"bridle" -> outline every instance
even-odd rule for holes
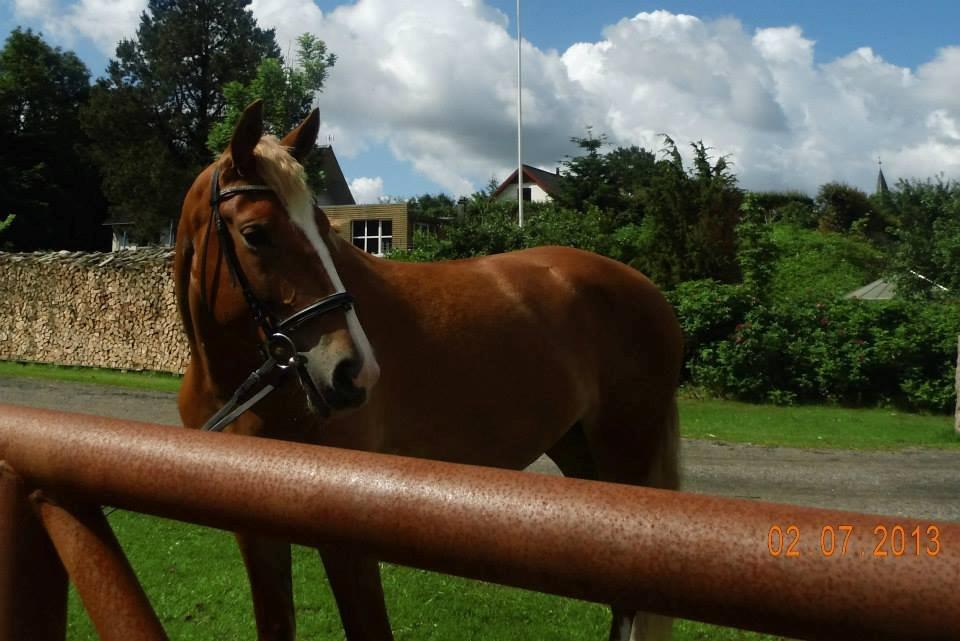
[[[239,284],[248,307],[262,334],[260,348],[264,361],[237,389],[229,401],[207,420],[201,429],[205,431],[222,431],[239,416],[276,389],[290,372],[295,372],[304,388],[322,400],[323,396],[306,369],[307,358],[298,352],[291,334],[308,321],[332,311],[349,310],[354,303],[352,296],[345,291],[338,291],[317,301],[279,321],[270,313],[254,293],[242,269],[236,254],[236,250],[220,212],[219,204],[237,194],[249,192],[275,192],[270,186],[259,184],[240,185],[219,190],[220,169],[216,168],[213,173],[211,188],[211,225],[215,226],[221,248],[233,280]],[[325,402],[320,412],[330,412]]]

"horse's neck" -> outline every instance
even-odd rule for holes
[[[341,238],[335,236],[335,232],[331,231],[330,236],[327,240],[335,266],[347,291],[357,299],[359,303],[365,305],[370,304],[376,306],[379,298],[384,295],[385,284],[383,280],[383,261],[354,246]]]
[[[375,351],[379,353],[390,348],[388,344],[397,336],[405,336],[413,340],[417,331],[416,323],[411,315],[416,303],[409,299],[410,292],[402,286],[402,275],[409,264],[377,258],[338,237],[331,245],[334,262],[346,289],[354,298],[362,325]]]

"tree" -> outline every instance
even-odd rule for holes
[[[740,209],[741,216],[736,228],[737,244],[736,258],[740,268],[744,285],[758,300],[767,300],[770,294],[769,288],[775,271],[778,249],[773,239],[772,228],[765,218],[766,211],[762,205],[762,200],[749,193],[744,196]]]
[[[453,219],[458,215],[457,204],[451,197],[446,194],[441,193],[436,195],[428,194],[423,194],[419,196],[410,198],[407,202],[409,212],[411,216],[420,219],[438,220],[441,219]]]
[[[228,105],[221,89],[230,82],[250,83],[264,57],[280,58],[273,31],[259,29],[248,7],[250,0],[151,0],[142,16],[135,40],[121,40],[104,76],[94,87],[89,105],[83,111],[83,127],[96,143],[92,151],[104,177],[104,187],[113,217],[138,223],[135,234],[140,240],[153,238],[177,217],[182,197],[196,173],[211,160],[206,144],[212,125],[224,117]]]
[[[649,186],[642,193],[644,217],[636,235],[637,255],[631,264],[642,270],[663,288],[670,288],[683,281],[710,278],[725,282],[736,282],[740,276],[736,255],[736,226],[740,219],[739,209],[743,194],[736,186],[736,180],[725,157],[712,159],[702,142],[693,143],[694,159],[692,171],[688,171],[673,140],[665,136],[664,158],[658,161]]]
[[[655,154],[635,146],[617,148],[607,153],[601,153],[601,149],[606,143],[606,135],[595,137],[589,127],[585,138],[575,137],[570,139],[585,152],[579,156],[569,157],[563,162],[563,178],[557,200],[562,207],[582,211],[595,207],[613,217],[618,224],[639,223],[643,217],[642,192],[651,180],[656,162]]]
[[[211,128],[206,147],[214,154],[219,154],[227,147],[237,122],[246,107],[256,99],[264,100],[264,132],[279,137],[299,124],[310,112],[316,93],[321,91],[330,70],[336,62],[336,54],[328,53],[325,42],[306,32],[298,38],[297,67],[285,66],[281,58],[267,58],[261,62],[252,81],[246,84],[239,81],[228,82],[224,87],[226,106],[224,117]],[[322,185],[322,176],[318,156],[305,159],[307,174],[313,188],[318,191]]]
[[[12,243],[2,241],[2,235],[12,224],[16,219],[16,214],[9,214],[0,221],[0,250],[9,250],[14,248]]]
[[[960,183],[938,180],[900,181],[890,195],[900,223],[892,230],[894,237],[894,270],[899,293],[911,296],[943,295],[947,293],[933,283],[950,290],[952,297],[960,291]]]
[[[784,222],[796,225],[800,227],[816,227],[817,222],[814,210],[815,206],[814,199],[802,192],[794,190],[786,191],[753,191],[746,195],[751,199],[751,207],[757,208],[762,212],[764,222],[768,223],[779,222]]]
[[[89,72],[76,55],[48,45],[39,34],[17,28],[9,35],[0,54],[0,212],[16,218],[5,218],[8,228],[4,241],[19,250],[53,249],[93,249],[102,244],[104,233],[101,224],[105,215],[105,204],[98,188],[99,180],[86,153],[87,140],[78,126],[79,109],[89,96]]]
[[[835,182],[831,182],[821,186],[815,199],[815,204],[819,218],[819,228],[823,231],[848,232],[859,221],[869,221],[871,216],[872,208],[870,201],[866,194],[861,190],[846,184]]]

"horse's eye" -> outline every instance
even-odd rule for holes
[[[259,248],[268,247],[272,244],[268,233],[263,227],[255,226],[251,226],[242,230],[242,236],[247,245],[254,249]]]

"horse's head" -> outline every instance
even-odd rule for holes
[[[236,385],[236,372],[256,357],[258,345],[282,366],[296,372],[314,411],[325,414],[362,405],[378,377],[379,368],[333,261],[340,242],[322,211],[316,208],[301,163],[314,146],[320,121],[316,109],[305,121],[281,140],[262,135],[262,104],[258,101],[246,109],[235,129],[228,151],[196,178],[184,201],[178,235],[176,270],[180,305],[194,360],[220,396],[225,388]]]

